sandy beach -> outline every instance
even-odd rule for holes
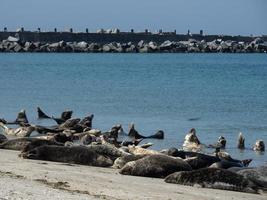
[[[189,200],[198,199],[206,200],[217,199],[253,199],[262,200],[267,198],[267,194],[258,195],[220,190],[207,189],[178,185],[165,183],[163,179],[148,178],[142,177],[126,176],[120,175],[116,169],[91,167],[87,166],[60,163],[43,161],[22,159],[17,156],[19,152],[6,150],[1,150],[0,153],[0,199],[76,199],[169,199],[185,199]]]

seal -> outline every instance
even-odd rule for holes
[[[240,132],[238,137],[237,148],[242,149],[246,148],[245,147],[245,139],[242,133]]]
[[[157,139],[164,139],[164,132],[161,130],[157,131],[155,134],[148,136],[144,136],[138,133],[138,131],[136,131],[136,130],[133,123],[131,123],[129,127],[129,131],[128,136],[136,139],[146,138]]]
[[[171,174],[165,178],[165,182],[170,183],[193,186],[197,185],[206,188],[229,190],[237,191],[241,192],[256,193],[258,192],[258,187],[251,181],[243,176],[227,170],[221,169],[205,168],[197,170],[191,171],[174,172],[176,173]]]
[[[43,145],[63,145],[56,142],[44,139],[32,138],[17,138],[15,139],[11,139],[1,143],[0,145],[0,149],[7,149],[11,150],[22,151],[27,147],[28,149],[31,148]],[[26,146],[29,145],[28,147]]]
[[[118,172],[124,175],[140,176],[149,177],[163,178],[170,174],[175,172],[178,171],[187,171],[192,170],[192,169],[189,164],[184,161],[181,159],[168,156],[164,155],[150,155],[140,159],[133,161],[129,162]]]
[[[247,167],[252,160],[253,159],[245,159],[247,160],[236,161],[232,160],[234,161],[222,160],[220,161],[215,163],[208,167],[211,168],[215,168],[226,169],[234,167]]]
[[[158,139],[164,139],[164,131],[162,130],[157,131],[154,135],[152,135],[145,138]]]
[[[226,145],[226,139],[222,136],[221,135],[218,139],[217,143],[214,145],[210,145],[207,147],[212,148],[219,148],[224,149]]]
[[[18,114],[16,119],[15,122],[15,123],[19,124],[20,123],[25,123],[25,124],[29,123],[29,122],[26,115],[26,112],[23,108]]]
[[[265,151],[265,145],[263,140],[257,140],[253,148],[254,151],[258,151],[261,152]]]
[[[188,134],[186,134],[183,145],[183,149],[189,151],[187,150],[192,151],[199,151],[202,147],[202,146],[197,136],[196,135],[196,129],[194,128],[192,128]]]
[[[0,128],[2,128],[5,134],[10,136],[23,137],[29,137],[34,130],[35,132],[35,127],[28,125],[22,126],[24,127],[12,128],[8,128],[7,126],[0,122]]]
[[[52,116],[52,119],[56,121],[56,123],[60,125],[61,124],[65,122],[70,119],[71,119],[73,112],[74,111],[68,110],[64,111],[63,111],[61,115],[61,117],[57,118]]]
[[[129,153],[136,155],[144,154],[147,155],[163,155],[163,154],[155,150],[148,149],[140,147],[141,146],[130,145],[129,147],[128,145],[128,149]]]
[[[121,168],[125,166],[126,163],[133,161],[135,161],[144,157],[148,155],[140,154],[138,155],[128,155],[120,157],[119,157],[114,161],[113,168],[121,169]]]
[[[241,175],[250,180],[260,187],[262,189],[267,190],[267,166],[259,166],[261,167],[251,168],[244,168],[238,171],[237,173]]]
[[[113,161],[109,158],[99,154],[94,151],[93,150],[83,146],[73,146],[69,147],[65,146],[43,145],[44,146],[37,147],[29,151],[21,153],[21,157],[27,159],[31,159],[44,160],[58,162],[77,164],[92,166],[104,167],[108,167],[113,165]]]
[[[130,154],[118,148],[117,148],[113,145],[106,143],[108,144],[96,144],[98,145],[93,144],[86,146],[87,148],[92,150],[98,154],[108,157],[112,160],[114,160],[118,158],[119,157],[130,155]]]
[[[93,114],[89,114],[89,115],[83,118],[79,123],[83,128],[83,129],[87,129],[88,130],[92,129],[92,123],[94,116]]]

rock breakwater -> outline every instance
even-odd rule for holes
[[[48,53],[59,52],[68,52],[101,53],[267,53],[267,42],[261,39],[262,38],[257,38],[251,42],[224,41],[221,39],[217,39],[210,42],[203,41],[198,41],[194,39],[190,39],[186,41],[173,42],[168,40],[162,43],[157,43],[152,41],[147,43],[142,40],[137,43],[130,42],[126,43],[122,43],[114,42],[105,44],[95,43],[88,43],[83,41],[79,42],[69,42],[61,41],[53,43],[33,42],[24,42],[14,37],[9,36],[7,39],[0,42],[0,52],[44,52]]]

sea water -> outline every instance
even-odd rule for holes
[[[36,106],[40,106],[48,115],[59,116],[64,109],[70,109],[74,111],[74,117],[82,117],[90,113],[94,113],[93,127],[104,131],[108,130],[115,124],[121,123],[126,133],[129,125],[132,121],[139,133],[148,136],[162,129],[165,133],[165,140],[145,140],[154,143],[154,149],[160,149],[172,147],[181,148],[185,134],[194,127],[201,142],[205,144],[214,144],[220,135],[224,136],[227,140],[226,149],[233,157],[238,159],[253,158],[252,165],[267,163],[267,153],[256,153],[251,149],[257,139],[263,139],[267,145],[267,54],[261,54],[58,54],[31,54],[23,53],[21,54],[0,54],[0,117],[9,120],[14,120],[18,111],[25,108],[30,122],[36,124],[51,125],[55,122],[37,120]],[[237,149],[237,139],[239,132],[244,133],[246,149],[242,151]]]

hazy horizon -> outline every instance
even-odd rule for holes
[[[172,31],[176,30],[178,34],[187,33],[188,28],[193,33],[199,33],[200,29],[204,30],[204,34],[244,35],[267,35],[267,0],[234,0],[236,1],[227,0],[222,1],[216,0],[202,0],[197,2],[193,0],[166,0],[163,2],[155,2],[155,0],[147,0],[143,1],[139,0],[132,1],[122,0],[104,1],[106,0],[94,0],[90,1],[86,0],[67,1],[61,0],[48,0],[44,1],[36,0],[25,0],[21,1],[9,0],[1,0],[1,6],[2,10],[0,17],[1,31],[6,27],[11,31],[15,31],[17,28],[22,27],[26,30],[36,31],[39,26],[42,31],[53,31],[56,27],[60,32],[72,27],[75,32],[83,32],[87,27],[90,32],[94,32],[98,29],[118,28],[122,31],[129,31],[133,28],[136,32],[148,29],[152,32],[162,29],[165,31]]]

